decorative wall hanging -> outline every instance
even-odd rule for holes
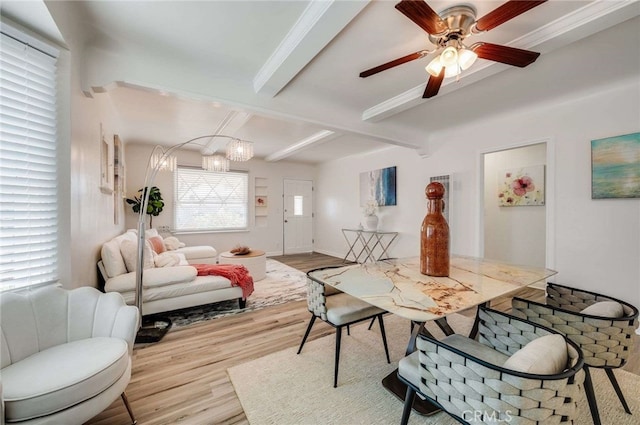
[[[114,135],[114,140],[113,144],[114,152],[114,164],[113,171],[114,175],[113,179],[114,183],[114,224],[119,225],[121,222],[122,216],[124,212],[124,202],[126,186],[125,179],[124,147],[121,140],[118,135]]]
[[[640,198],[640,132],[624,135],[601,139],[591,140],[592,172],[592,199],[621,198]]]
[[[396,205],[396,166],[360,173],[360,206],[363,207],[373,200],[376,202],[377,206],[387,206]]]
[[[266,207],[267,205],[267,197],[265,196],[256,196],[255,199],[255,205],[259,207]]]
[[[114,162],[113,157],[114,153],[113,148],[113,140],[105,136],[102,124],[100,124],[100,190],[106,194],[112,194],[114,189]]]
[[[498,200],[500,206],[535,206],[544,205],[545,201],[545,165],[538,165],[504,170],[498,175]]]

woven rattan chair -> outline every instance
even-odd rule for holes
[[[383,315],[386,311],[378,308],[345,293],[332,291],[330,296],[325,295],[330,291],[322,284],[308,277],[307,282],[307,300],[308,308],[312,316],[297,353],[300,354],[316,319],[319,318],[336,329],[336,345],[334,365],[334,388],[337,387],[338,371],[342,328],[346,326],[349,333],[349,325],[363,321],[377,318],[379,322],[387,363],[390,363],[390,359],[383,320]]]
[[[630,410],[616,379],[613,370],[626,364],[633,342],[632,336],[638,325],[638,309],[623,301],[604,295],[552,283],[548,283],[546,304],[539,303],[515,297],[512,299],[513,314],[542,325],[556,329],[578,344],[583,351],[585,368],[585,390],[595,425],[601,424],[589,368],[603,368],[612,384],[626,413],[631,414]],[[624,313],[622,317],[616,318],[588,315],[579,313],[585,308],[602,301],[614,301],[621,305]]]
[[[416,340],[417,351],[402,359],[399,364],[398,377],[408,385],[401,424],[406,425],[416,393],[446,412],[461,423],[471,423],[558,424],[563,423],[572,424],[575,415],[577,398],[581,397],[580,385],[584,377],[582,355],[577,345],[564,337],[569,361],[565,370],[561,373],[546,375],[519,372],[502,366],[509,357],[533,340],[543,336],[561,333],[527,321],[483,307],[478,307],[478,341],[458,335],[452,335],[440,340],[420,334]]]

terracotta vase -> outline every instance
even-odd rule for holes
[[[421,241],[420,270],[422,274],[433,276],[449,276],[449,267],[450,263],[449,250],[449,228],[446,220],[442,214],[444,206],[443,198],[445,189],[441,183],[437,182],[432,182],[427,186],[425,191],[428,202],[428,210],[421,227]]]

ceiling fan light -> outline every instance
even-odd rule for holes
[[[440,61],[440,56],[438,56],[432,60],[425,68],[426,71],[431,75],[435,77],[438,77],[443,67],[443,66]]]
[[[458,63],[459,63],[461,69],[464,70],[468,69],[469,67],[473,65],[478,57],[476,53],[471,50],[465,49],[460,49],[458,53],[459,55]]]
[[[460,67],[456,64],[455,64],[451,66],[447,66],[445,69],[445,73],[444,77],[446,78],[453,77],[458,75],[462,72],[461,71]]]
[[[458,51],[454,46],[449,46],[443,50],[440,56],[440,61],[444,67],[448,67],[456,65],[458,61]]]

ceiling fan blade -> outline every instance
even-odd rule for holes
[[[438,93],[445,75],[445,68],[443,67],[440,73],[437,77],[430,76],[422,98],[430,98],[436,96]]]
[[[447,30],[448,28],[446,24],[435,11],[422,0],[402,0],[394,7],[419,26],[429,34],[438,34]]]
[[[540,5],[548,0],[530,1],[510,0],[487,14],[476,21],[476,29],[481,32],[490,30],[539,5]]]
[[[391,68],[420,58],[426,55],[428,53],[425,51],[419,51],[394,60],[386,63],[364,71],[359,74],[362,79],[380,72]]]
[[[525,67],[534,62],[539,57],[540,53],[511,47],[481,42],[473,45],[469,48],[477,54],[479,58],[500,62],[505,64],[520,67]]]

